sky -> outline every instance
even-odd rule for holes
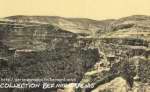
[[[3,17],[15,15],[30,15],[53,16],[72,17],[78,17],[94,19],[99,19],[97,20],[106,19],[115,19],[128,16],[135,15],[150,15],[150,0],[0,0],[0,17]]]

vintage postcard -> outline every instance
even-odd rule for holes
[[[150,92],[150,4],[150,0],[0,0],[0,92]]]

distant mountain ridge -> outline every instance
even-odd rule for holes
[[[31,16],[17,15],[19,16],[15,16],[5,17],[4,19],[17,22],[18,23],[37,23],[49,24],[57,26],[61,28],[62,29],[75,33],[80,33],[87,34],[93,37],[96,36],[100,36],[106,33],[107,35],[110,31],[114,30],[116,31],[120,29],[129,28],[130,26],[130,28],[134,26],[135,29],[135,25],[138,26],[149,27],[150,21],[150,16],[142,15],[135,15],[118,19],[99,20],[95,20],[84,18],[68,18],[56,16]]]
[[[83,18],[67,18],[56,16],[27,16],[19,15],[17,16],[12,16],[3,18],[5,19],[18,22],[18,23],[25,22],[40,23],[45,23],[59,26],[60,28],[76,33],[83,33],[92,34],[99,30],[104,30],[105,25],[107,25],[111,22],[115,20],[107,20],[101,21],[89,19]]]

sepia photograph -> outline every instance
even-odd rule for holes
[[[0,0],[0,92],[150,92],[150,0]]]

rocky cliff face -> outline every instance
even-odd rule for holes
[[[94,70],[89,72],[85,74],[85,78],[80,82],[87,84],[85,83],[96,83],[94,89],[86,89],[87,92],[129,92],[149,92],[149,74],[150,76],[149,67],[150,62],[149,55],[150,57],[149,50],[149,46],[150,42],[149,37],[150,32],[148,22],[149,24],[149,17],[147,16],[129,16],[131,17],[123,18],[115,21],[111,24],[111,31],[107,33],[100,37],[99,43],[98,47],[101,52],[101,57],[102,55],[100,62],[96,64],[96,66]],[[118,83],[116,82],[112,82],[118,80],[115,78],[119,78],[121,77],[124,79],[118,79],[123,82],[122,83],[126,82],[125,88]],[[118,88],[121,86],[122,90]],[[146,91],[141,91],[141,90],[145,90]]]
[[[65,18],[53,16],[54,17],[44,16],[13,16],[4,18],[0,20],[0,74],[1,78],[64,78],[68,79],[70,78],[77,79],[73,82],[84,83],[82,84],[95,83],[94,88],[84,88],[73,90],[79,92],[129,92],[127,91],[134,92],[142,90],[147,90],[143,92],[149,92],[150,72],[149,70],[150,68],[150,16],[139,16],[132,16],[115,20],[107,20],[99,21],[87,19],[77,18]],[[28,90],[23,90],[25,92],[47,92],[52,91],[52,89],[45,90],[35,89]],[[20,92],[21,90],[17,89],[0,89],[4,92]],[[58,89],[59,92],[64,90]],[[56,92],[57,88],[53,91]],[[119,86],[122,89],[118,89]]]

